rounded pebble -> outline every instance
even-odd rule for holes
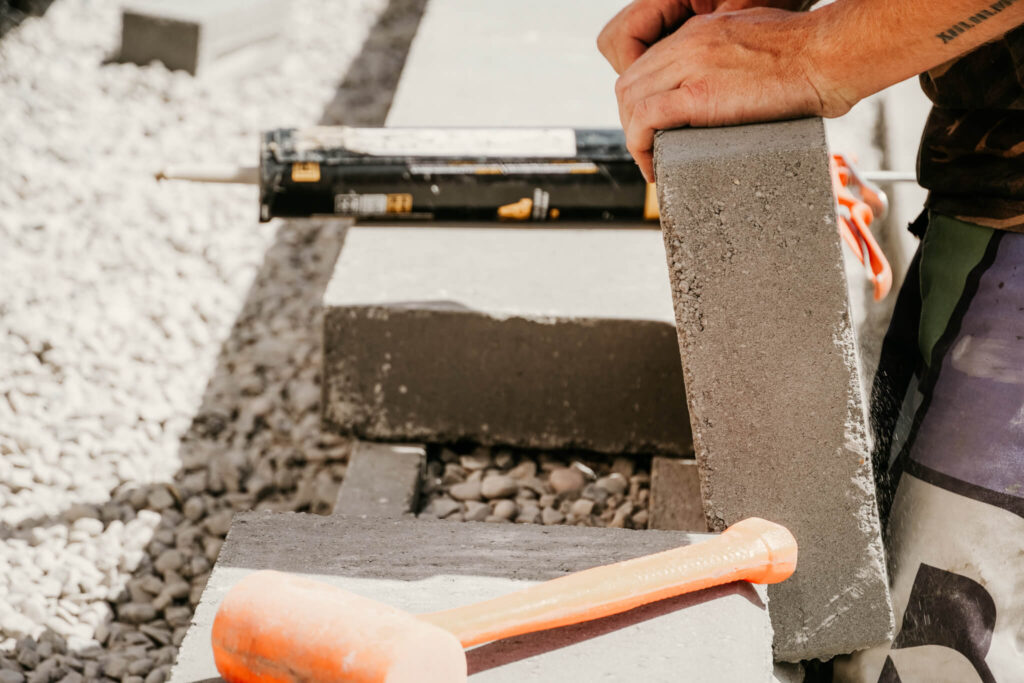
[[[507,499],[503,499],[496,502],[492,514],[499,519],[509,520],[515,517],[518,513],[519,509],[516,503]]]
[[[444,519],[461,510],[462,506],[457,502],[448,498],[437,498],[428,507],[427,511],[439,519]]]
[[[454,500],[465,501],[473,500],[478,501],[482,498],[482,483],[479,481],[468,481],[453,485],[449,490],[449,493]]]
[[[536,506],[531,504],[523,507],[519,512],[515,521],[518,523],[529,523],[533,524],[541,522],[541,510]]]
[[[542,522],[546,525],[555,525],[563,523],[565,520],[565,515],[558,510],[548,507],[543,509],[542,514]]]
[[[508,476],[518,479],[525,479],[535,477],[537,472],[537,464],[534,460],[526,459],[508,471]]]
[[[156,609],[151,603],[127,603],[118,607],[118,615],[119,619],[127,623],[136,624],[140,624],[154,619],[156,615]]]
[[[465,521],[484,521],[492,513],[489,505],[485,503],[474,501],[468,501],[466,504],[466,509],[464,517]]]
[[[561,494],[578,492],[584,488],[585,483],[585,476],[579,469],[572,467],[561,467],[551,471],[549,481],[552,488],[555,492]]]
[[[584,498],[580,498],[573,502],[570,508],[570,515],[576,518],[586,518],[592,513],[595,505],[594,501]]]
[[[502,475],[488,475],[483,480],[480,489],[481,494],[488,499],[507,498],[514,497],[517,493],[519,489],[519,485],[513,478]]]
[[[622,475],[618,473],[613,473],[605,477],[600,478],[594,483],[597,487],[606,491],[611,495],[621,495],[625,493],[629,487],[629,481]]]
[[[459,460],[460,465],[467,471],[477,471],[485,469],[493,464],[493,459],[489,450],[483,449],[479,449],[471,454],[461,456]]]

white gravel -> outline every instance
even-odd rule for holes
[[[161,496],[101,520],[88,512],[110,500],[112,493],[172,480],[182,467],[181,438],[198,412],[220,350],[279,226],[258,223],[254,188],[155,182],[151,174],[164,165],[193,161],[253,163],[260,129],[315,123],[386,0],[293,0],[288,35],[289,53],[277,69],[239,79],[199,79],[155,65],[104,64],[120,41],[119,3],[111,0],[58,0],[44,17],[29,20],[0,40],[0,650],[10,650],[18,637],[39,637],[46,627],[69,639],[72,649],[92,643],[97,627],[110,620],[110,605],[141,561],[162,516],[152,509],[168,503]],[[315,409],[315,376],[287,388]],[[259,381],[254,391],[279,392],[283,389]]]

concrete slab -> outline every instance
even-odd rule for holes
[[[415,513],[426,459],[425,446],[415,444],[388,444],[357,441],[353,447],[332,514],[364,517],[397,518]]]
[[[661,235],[649,229],[599,229],[411,228],[369,227],[351,229],[325,295],[324,418],[328,427],[368,439],[448,442],[463,439],[538,448],[580,448],[610,452],[690,452],[690,440]]]
[[[472,0],[430,0],[414,40],[387,120],[389,126],[532,126],[617,127],[619,122],[614,90],[615,74],[595,48],[596,37],[604,24],[626,4],[628,0],[589,0],[586,4],[564,0],[524,0],[482,3]]]
[[[698,466],[695,460],[657,456],[652,459],[649,509],[650,513],[648,529],[677,530],[696,532],[707,532],[707,523],[703,509]]]
[[[164,63],[168,68],[184,70],[194,75],[215,69],[236,71],[245,64],[252,68],[272,61],[283,52],[283,30],[288,14],[288,0],[131,0],[122,7],[122,41],[118,60],[145,65],[155,60]]]
[[[801,558],[794,578],[770,589],[778,659],[824,658],[886,640],[892,632],[893,619],[875,500],[865,405],[863,401],[821,120],[804,120],[726,128],[665,131],[657,136],[655,154],[661,211],[697,458],[700,463],[706,514],[714,530],[754,514],[788,525],[800,544]]]
[[[683,533],[518,525],[372,520],[292,514],[246,513],[236,517],[170,676],[173,683],[218,680],[210,647],[210,629],[217,605],[230,587],[253,570],[270,568],[302,573],[415,613],[428,612],[495,597],[573,571],[668,549],[698,539]],[[575,681],[612,680],[677,681],[681,680],[772,681],[771,630],[761,587],[740,583],[703,591],[583,625],[568,627],[479,646],[468,653],[472,682],[503,683],[549,680]]]

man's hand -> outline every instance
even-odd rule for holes
[[[653,44],[676,29],[688,18],[696,13],[692,5],[713,5],[715,0],[634,0],[609,21],[597,38],[598,49],[619,75],[638,59]],[[713,7],[704,11],[713,11]]]
[[[622,74],[615,85],[621,120],[629,149],[649,182],[653,181],[652,149],[655,130],[684,126],[717,126],[811,115],[836,116],[846,112],[856,100],[825,83],[817,68],[824,34],[811,19],[811,14],[759,8],[697,15],[687,20],[680,28],[645,51]]]

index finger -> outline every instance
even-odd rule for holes
[[[639,58],[642,56],[650,45],[638,39],[632,38],[631,39],[622,41],[617,45],[612,57],[608,59],[618,74],[622,73]]]
[[[635,0],[611,19],[598,36],[597,44],[600,51],[619,75],[627,69],[655,43],[680,25],[690,15],[689,4],[686,0]]]

